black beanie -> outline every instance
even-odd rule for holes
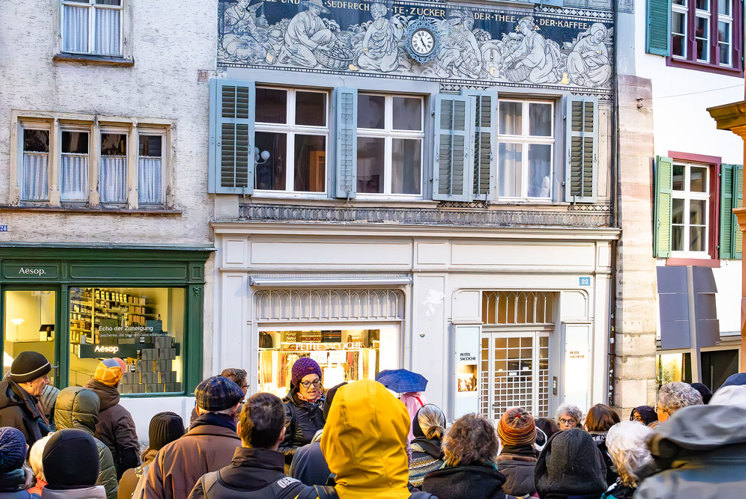
[[[32,351],[24,351],[19,354],[12,363],[9,375],[10,379],[17,383],[29,382],[40,377],[45,375],[51,371],[51,366],[48,360],[40,353]]]
[[[159,450],[166,445],[184,435],[185,431],[182,418],[178,414],[171,412],[162,412],[157,414],[151,419],[149,427],[149,449],[154,450]]]
[[[347,384],[347,382],[343,382],[329,389],[326,394],[323,406],[323,415],[325,420],[327,419],[331,406],[332,402],[337,390],[341,387]]]
[[[692,383],[691,386],[701,394],[704,404],[707,405],[712,397],[712,391],[705,385],[701,383]]]
[[[99,458],[97,446],[94,438],[83,430],[71,429],[64,429],[54,433],[46,444],[42,457],[42,464],[48,488],[56,490],[65,490],[91,487],[95,485],[99,474]]]
[[[573,429],[558,432],[551,436],[540,454],[535,467],[534,476],[537,491],[542,498],[551,494],[578,495],[594,495],[599,496],[605,492],[608,487],[606,481],[606,468],[602,454],[589,433],[574,427]]]

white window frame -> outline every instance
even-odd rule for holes
[[[137,179],[131,179],[131,173],[129,167],[130,160],[132,153],[129,127],[115,126],[101,126],[97,133],[98,133],[97,169],[97,180],[98,184],[96,187],[100,198],[101,194],[100,182],[102,177],[101,170],[103,164],[102,160],[103,156],[101,148],[102,144],[102,134],[125,135],[125,142],[126,154],[124,158],[125,162],[125,183],[127,187],[124,201],[120,202],[105,202],[101,199],[101,204],[107,206],[120,206],[127,205],[130,190],[133,180],[137,185]]]
[[[329,92],[323,89],[283,87],[275,87],[261,84],[257,89],[268,89],[285,91],[287,96],[286,111],[286,123],[270,123],[255,121],[254,133],[284,133],[287,137],[286,145],[285,190],[269,189],[255,189],[255,194],[284,197],[292,196],[320,198],[327,198],[328,194],[330,169],[330,100],[331,96]],[[325,153],[324,190],[316,192],[312,191],[298,191],[294,190],[295,156],[295,135],[302,135],[325,136]],[[325,95],[325,127],[295,124],[296,95],[297,91],[311,93],[320,93]],[[254,176],[250,181],[256,182],[257,167],[255,167]]]
[[[730,6],[730,14],[725,14],[718,12],[718,18],[717,20],[718,24],[716,28],[717,38],[717,46],[718,52],[717,57],[720,58],[720,49],[721,45],[728,45],[728,63],[719,62],[720,67],[733,67],[733,30],[734,26],[733,19],[733,8],[734,10],[733,0],[725,0]],[[721,42],[719,38],[719,26],[720,22],[729,25],[729,36],[727,42]]]
[[[138,185],[138,205],[153,207],[159,207],[166,204],[168,161],[167,134],[167,130],[160,128],[137,127],[136,131],[137,145],[136,154]],[[139,199],[139,162],[141,158],[155,158],[151,156],[140,156],[140,137],[144,135],[147,136],[161,136],[161,202],[153,204],[149,203],[140,204]]]
[[[689,6],[688,2],[693,0],[684,0],[683,5],[672,4],[672,11],[682,15],[684,19],[683,25],[684,29],[683,33],[674,33],[683,36],[683,54],[679,55],[673,53],[673,30],[671,27],[671,39],[672,49],[671,56],[674,58],[685,60],[688,54],[688,20]]]
[[[124,4],[126,0],[121,0],[119,5],[113,5],[97,4],[95,0],[62,0],[60,3],[60,24],[59,28],[62,39],[61,51],[65,53],[91,55],[99,55],[109,57],[123,57],[124,24]],[[109,10],[117,10],[120,12],[119,47],[117,54],[100,54],[95,51],[96,9]],[[84,52],[74,52],[64,50],[65,24],[65,7],[67,6],[88,9],[88,50]]]
[[[687,258],[710,258],[709,252],[710,212],[710,165],[699,163],[691,163],[679,161],[673,161],[673,169],[678,165],[684,166],[684,184],[685,190],[680,190],[672,189],[672,199],[684,199],[683,224],[674,224],[683,227],[683,248],[690,248],[690,227],[691,229],[690,216],[691,211],[690,206],[690,200],[705,200],[704,251],[677,250],[673,250],[673,245],[674,241],[673,236],[673,208],[672,213],[671,229],[672,257]],[[690,192],[691,170],[692,167],[700,168],[705,170],[705,178],[706,188],[705,192]]]
[[[360,91],[358,95],[376,96],[384,97],[384,129],[357,128],[357,138],[384,138],[384,193],[365,193],[357,192],[357,199],[379,199],[383,197],[401,199],[423,199],[423,173],[425,166],[424,150],[425,136],[425,100],[423,96],[406,94],[389,94],[377,92],[368,92]],[[409,139],[420,140],[420,165],[419,194],[392,193],[393,171],[393,139]],[[420,131],[410,130],[394,130],[393,125],[393,102],[394,98],[411,98],[420,100],[421,118],[421,127]]]
[[[96,155],[92,154],[96,141],[94,138],[95,129],[92,125],[65,123],[60,123],[59,134],[55,137],[59,145],[59,168],[55,175],[56,181],[60,194],[60,199],[62,203],[71,204],[86,204],[90,202],[91,191],[94,190],[98,191],[98,187],[91,182],[92,176],[92,172],[98,170],[98,163]],[[88,192],[84,199],[72,199],[66,200],[62,199],[62,157],[66,154],[74,154],[62,152],[62,134],[65,132],[76,132],[88,134]]]
[[[498,106],[497,121],[498,144],[497,148],[496,183],[495,189],[498,201],[527,201],[539,203],[551,203],[554,195],[554,185],[555,147],[556,143],[555,132],[555,102],[550,100],[528,100],[512,98],[500,98],[498,102],[499,107],[502,103],[517,102],[522,103],[522,131],[521,135],[500,134],[500,113]],[[520,144],[522,148],[521,183],[521,195],[517,197],[513,196],[499,196],[500,189],[499,146],[502,142],[513,144]],[[550,191],[548,197],[528,197],[528,191],[529,159],[528,148],[530,144],[550,145],[550,159],[551,159],[549,176],[550,180]],[[529,110],[530,104],[549,104],[551,121],[550,126],[551,136],[530,136]]]
[[[697,9],[695,3],[695,9],[694,44],[695,55],[696,55],[697,45],[697,40],[704,40],[704,45],[705,49],[704,58],[697,57],[696,60],[699,62],[710,63],[710,47],[711,25],[711,2],[714,0],[705,0],[707,3],[707,10]],[[706,19],[707,24],[704,37],[698,37],[696,32],[697,26],[697,19]]]
[[[19,133],[17,146],[19,159],[17,166],[17,187],[19,195],[19,200],[24,203],[36,204],[40,203],[45,204],[49,202],[50,192],[52,185],[53,157],[55,153],[54,146],[54,133],[53,128],[50,123],[46,122],[26,121],[20,121],[18,129]],[[24,146],[24,130],[36,130],[47,131],[49,135],[49,140],[47,156],[49,177],[48,180],[46,198],[39,200],[24,200],[21,196],[23,189],[23,183],[25,179],[24,170],[24,157],[26,153]],[[32,154],[42,154],[40,153],[32,152]]]

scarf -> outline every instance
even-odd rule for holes
[[[514,460],[519,461],[536,462],[538,455],[533,445],[525,445],[521,446],[504,446],[501,451],[498,457],[498,461]]]
[[[226,414],[212,413],[208,412],[202,414],[194,420],[190,426],[190,430],[198,426],[207,425],[218,426],[230,429],[235,432],[237,428],[235,420],[232,416]]]

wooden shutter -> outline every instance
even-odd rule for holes
[[[597,197],[598,153],[598,101],[596,97],[578,96],[568,96],[566,100],[565,119],[566,132],[565,136],[566,162],[565,200],[569,202],[584,203],[594,203]]]
[[[213,193],[242,194],[252,194],[254,186],[254,169],[255,163],[254,140],[254,111],[255,91],[254,82],[213,79],[210,82],[210,123],[208,192]]]
[[[734,191],[733,192],[734,208],[739,208],[743,207],[743,165],[734,165],[733,182]],[[742,238],[743,234],[741,231],[735,214],[731,213],[732,221],[732,228],[733,254],[733,258],[738,259],[742,259]]]
[[[654,256],[659,257],[671,257],[672,189],[673,161],[671,158],[659,156],[656,158],[655,171],[654,246]]]
[[[335,122],[334,123],[334,145],[335,185],[334,193],[337,198],[350,199],[356,197],[357,173],[357,88],[335,88],[333,94],[333,101]]]
[[[472,173],[473,163],[471,159],[470,130],[470,115],[469,108],[470,98],[466,96],[437,94],[435,98],[435,126],[433,172],[433,200],[462,201],[470,201],[472,197]]]
[[[471,131],[472,138],[470,142],[472,146],[471,156],[473,161],[473,172],[472,189],[473,199],[486,200],[494,198],[494,190],[497,154],[496,149],[496,125],[498,117],[497,111],[498,95],[496,91],[462,91],[462,95],[467,95],[471,101],[469,109],[472,115],[470,121],[473,125]]]
[[[647,0],[646,19],[646,52],[653,54],[665,56],[670,55],[670,37],[671,0]]]
[[[734,240],[733,224],[734,190],[734,165],[730,164],[722,164],[720,175],[720,224],[719,233],[720,237],[719,246],[719,257],[722,259],[732,259],[734,254],[733,240]]]

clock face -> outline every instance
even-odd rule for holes
[[[430,53],[435,48],[435,39],[432,33],[426,29],[418,29],[412,34],[411,41],[411,47],[417,54],[426,55]]]

